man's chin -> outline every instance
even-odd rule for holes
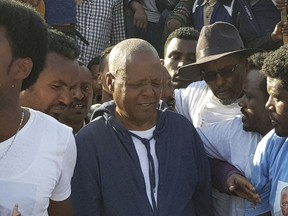
[[[247,132],[252,130],[251,129],[249,126],[248,126],[243,124],[243,130]]]
[[[259,133],[259,129],[258,131],[257,128],[252,126],[243,124],[243,130],[247,132],[255,132]]]
[[[59,121],[60,113],[51,113],[50,116],[51,116],[57,120]]]
[[[234,103],[236,100],[234,99],[222,99],[218,98],[221,104],[225,105],[229,105]]]
[[[282,137],[288,137],[288,135],[287,131],[283,131],[281,128],[277,127],[273,128],[275,129],[275,134],[276,132],[277,136]]]
[[[59,117],[62,113],[63,112],[58,112],[48,111],[44,113],[46,113],[46,114],[54,118],[59,121]]]

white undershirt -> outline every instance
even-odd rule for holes
[[[143,174],[145,182],[146,189],[146,193],[150,203],[153,207],[152,203],[150,186],[149,171],[149,164],[147,155],[147,151],[145,146],[139,139],[134,137],[135,136],[131,136],[134,143],[135,148],[140,162],[141,170]],[[156,155],[155,146],[155,139],[151,139],[150,142],[150,152],[152,156],[154,161],[155,173],[155,180],[156,186],[154,196],[157,205],[158,181],[159,183],[158,166],[158,160]],[[154,129],[155,131],[155,125],[154,127],[148,130],[144,131],[129,131],[141,137],[142,138],[150,139],[153,135]]]

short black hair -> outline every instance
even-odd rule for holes
[[[173,38],[175,38],[187,40],[193,40],[198,41],[199,37],[199,32],[195,29],[192,27],[180,27],[171,33],[166,40],[164,47],[164,55],[166,55],[166,51],[167,47]]]
[[[71,37],[57,30],[51,29],[48,30],[49,35],[48,52],[53,52],[57,54],[61,55],[71,60],[78,59],[80,52],[80,50],[75,40]]]
[[[107,57],[108,57],[112,50],[114,46],[109,46],[111,47],[108,47],[105,49],[104,50],[101,54],[99,62],[99,71],[100,73],[103,72],[105,65],[109,63],[107,62],[109,62]]]
[[[261,71],[264,61],[271,53],[272,52],[257,52],[250,56],[249,55],[248,61],[247,59],[248,63],[249,70],[253,70],[254,69],[260,71]],[[260,82],[259,87],[262,92],[266,94],[267,98],[267,100],[269,96],[267,90],[267,80],[266,76],[263,76],[263,78]]]
[[[94,65],[99,65],[100,59],[100,55],[98,55],[96,56],[90,60],[87,66],[87,67],[90,71],[92,67]]]
[[[2,26],[6,29],[8,41],[9,41],[12,51],[13,58],[31,58],[33,63],[33,67],[30,74],[27,78],[23,80],[21,90],[24,90],[35,83],[40,73],[44,68],[47,51],[47,43],[48,39],[47,34],[47,27],[44,21],[35,10],[28,6],[16,1],[12,0],[0,0],[0,26]]]
[[[278,49],[277,50],[272,52],[264,61],[264,62],[263,66],[261,70],[263,74],[267,77],[274,78],[280,80],[282,84],[282,87],[286,90],[288,90],[288,49],[287,45],[284,45]]]

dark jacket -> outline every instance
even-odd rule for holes
[[[233,2],[230,0],[218,0],[215,5],[211,15],[210,21],[210,25],[218,21],[226,22],[230,23],[235,24],[236,20],[237,12],[238,8],[231,4]],[[204,0],[196,0],[193,7],[192,12],[192,24],[194,28],[200,32],[204,24],[203,15],[203,8],[201,5],[203,4]],[[230,14],[228,8],[234,13]]]
[[[117,122],[114,116],[115,106],[114,102],[110,102],[105,104],[97,111],[98,117],[79,132],[76,137],[78,156],[74,174],[72,181],[72,196],[74,211],[74,215],[88,216],[117,216],[150,216],[154,215],[149,201],[146,195],[146,191],[145,184],[138,157],[131,136],[125,128]],[[208,161],[201,141],[195,129],[189,121],[179,114],[164,110],[166,111],[159,111],[156,128],[154,132],[154,137],[156,141],[156,152],[159,164],[158,206],[158,216],[206,216],[213,215],[211,196],[210,173]]]
[[[280,13],[275,6],[271,0],[235,0],[233,5],[231,0],[218,0],[212,12],[210,24],[220,21],[227,22],[233,24],[239,31],[244,43],[246,48],[259,48],[265,50],[274,50],[280,47],[283,41],[277,42],[272,41],[271,36],[270,36],[274,29],[276,25],[280,20]],[[204,0],[196,0],[193,6],[192,13],[192,26],[199,31],[201,30],[204,24],[203,17],[203,7],[201,6]]]

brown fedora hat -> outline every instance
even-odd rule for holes
[[[244,55],[249,55],[262,50],[254,48],[247,49],[245,48],[242,40],[237,29],[232,24],[224,22],[215,22],[214,24],[208,25],[203,27],[200,33],[196,49],[196,62],[182,67],[187,69],[191,66],[203,64],[208,62],[213,61],[225,56],[233,54],[240,53]]]

